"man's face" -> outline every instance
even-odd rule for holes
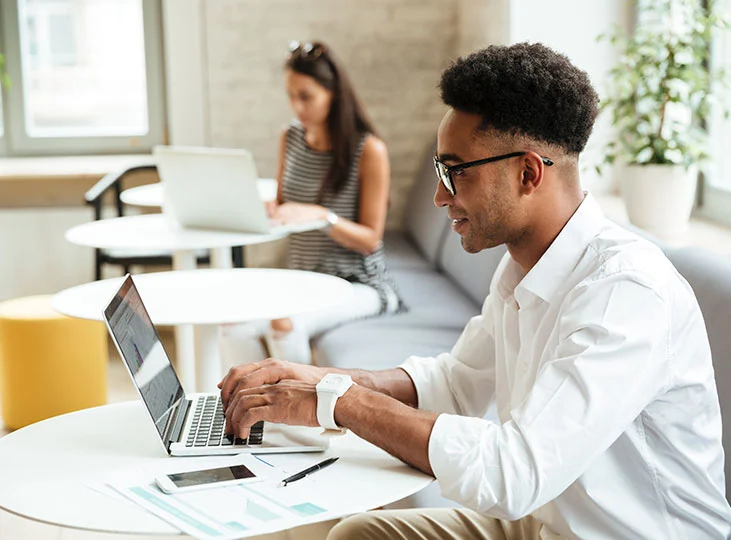
[[[522,221],[519,190],[520,158],[514,158],[468,168],[452,174],[456,195],[451,195],[439,181],[433,202],[438,206],[447,208],[449,217],[453,220],[452,227],[461,237],[462,246],[467,252],[476,253],[484,249],[515,241],[521,236],[522,231],[519,225]],[[494,156],[513,151],[497,144],[497,140],[477,131],[481,119],[479,115],[464,113],[451,109],[443,118],[438,131],[437,155],[439,160],[449,166]]]

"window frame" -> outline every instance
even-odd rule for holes
[[[8,136],[7,123],[7,112],[8,114],[6,89],[0,80],[0,108],[2,111],[2,134],[0,134],[0,157],[3,157],[7,155],[7,140]],[[0,9],[0,50],[5,58],[3,70],[7,71],[7,55],[5,52],[4,42],[5,44],[2,21],[2,12]]]
[[[701,167],[704,171],[698,184],[698,192],[692,216],[711,220],[724,226],[731,227],[731,182],[724,186],[719,186],[711,182],[705,175],[721,174],[725,176],[731,173],[731,159],[718,155],[723,151],[721,146],[711,143],[711,159],[724,159],[724,167],[711,163],[705,167]],[[720,57],[722,62],[728,66],[727,70],[731,72],[731,30],[725,30],[723,34],[724,42],[720,44],[716,43],[712,44],[712,55]],[[718,116],[710,119],[706,126],[709,131],[709,139],[716,137],[723,137],[726,133],[731,134],[731,117],[723,119]],[[731,10],[731,0],[721,0],[719,4],[722,12],[726,13]],[[731,101],[726,100],[725,105],[731,106]],[[708,2],[704,1],[704,7],[709,8]],[[718,135],[713,134],[718,130]],[[718,110],[716,114],[720,116]]]
[[[164,142],[166,131],[165,90],[162,36],[162,12],[160,0],[141,0],[142,8],[148,112],[148,133],[138,136],[33,137],[29,137],[26,130],[20,43],[19,14],[18,0],[3,1],[0,10],[0,41],[5,59],[5,69],[11,81],[10,88],[3,88],[4,137],[0,137],[0,155],[11,156],[27,156],[40,155],[137,153],[149,151],[154,145]]]
[[[709,219],[722,225],[727,227],[731,227],[731,190],[721,188],[711,185],[707,182],[704,182],[699,185],[698,205],[694,209],[693,215],[697,217]]]

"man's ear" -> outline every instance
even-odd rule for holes
[[[520,158],[522,167],[521,172],[521,189],[525,195],[530,194],[540,186],[543,180],[544,167],[545,167],[539,155],[533,152],[528,152]]]

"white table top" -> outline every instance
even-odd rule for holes
[[[123,191],[120,197],[121,201],[126,204],[143,207],[162,207],[164,195],[162,182],[149,184],[128,189]],[[259,178],[258,182],[259,193],[263,201],[275,200],[277,191],[277,183],[276,179],[270,178]]]
[[[143,509],[92,490],[87,484],[101,478],[104,474],[132,467],[155,467],[156,463],[163,466],[171,460],[183,460],[192,458],[171,458],[166,455],[141,402],[136,401],[83,410],[49,419],[26,427],[0,439],[0,508],[31,519],[64,527],[130,534],[175,534],[177,530]],[[354,512],[378,507],[403,498],[427,486],[433,479],[399,461],[350,433],[333,440],[328,455],[339,455],[338,467],[344,480],[328,488],[342,490]]]
[[[347,300],[352,291],[350,283],[343,279],[325,274],[295,270],[239,268],[235,269],[204,269],[141,274],[133,276],[141,297],[154,323],[162,325],[193,324],[221,324],[287,317],[312,310],[327,308]],[[59,312],[78,318],[101,320],[103,310],[118,288],[124,278],[111,278],[70,288],[55,294],[52,306]]]
[[[261,234],[201,229],[191,229],[179,227],[163,214],[148,214],[106,219],[89,222],[72,227],[66,231],[65,238],[71,243],[83,246],[108,249],[153,250],[192,250],[250,245],[267,242],[284,237],[286,233],[278,232],[267,234]],[[313,222],[312,229],[322,228],[322,222]]]

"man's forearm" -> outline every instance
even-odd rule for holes
[[[433,474],[428,455],[428,445],[432,429],[438,415],[434,413],[418,410],[398,399],[397,395],[391,396],[388,391],[380,392],[359,383],[350,388],[337,402],[335,410],[335,420],[337,424],[348,428],[362,438],[385,450],[392,455],[428,474]],[[388,370],[389,375],[382,375],[376,378],[378,384],[386,386],[397,393],[402,390],[405,385],[398,374],[389,372],[401,371],[408,381],[412,389],[414,402],[416,393],[410,378],[403,370]]]
[[[409,406],[416,408],[418,407],[418,398],[415,386],[409,375],[402,368],[395,368],[393,369],[374,371],[356,369],[344,370],[326,370],[330,371],[348,374],[357,384],[376,391],[391,397]]]
[[[418,408],[418,398],[415,386],[410,376],[402,368],[396,368],[392,369],[376,371],[356,370],[354,381],[360,384],[359,380],[363,381],[362,385],[393,398],[404,404],[414,408]]]

